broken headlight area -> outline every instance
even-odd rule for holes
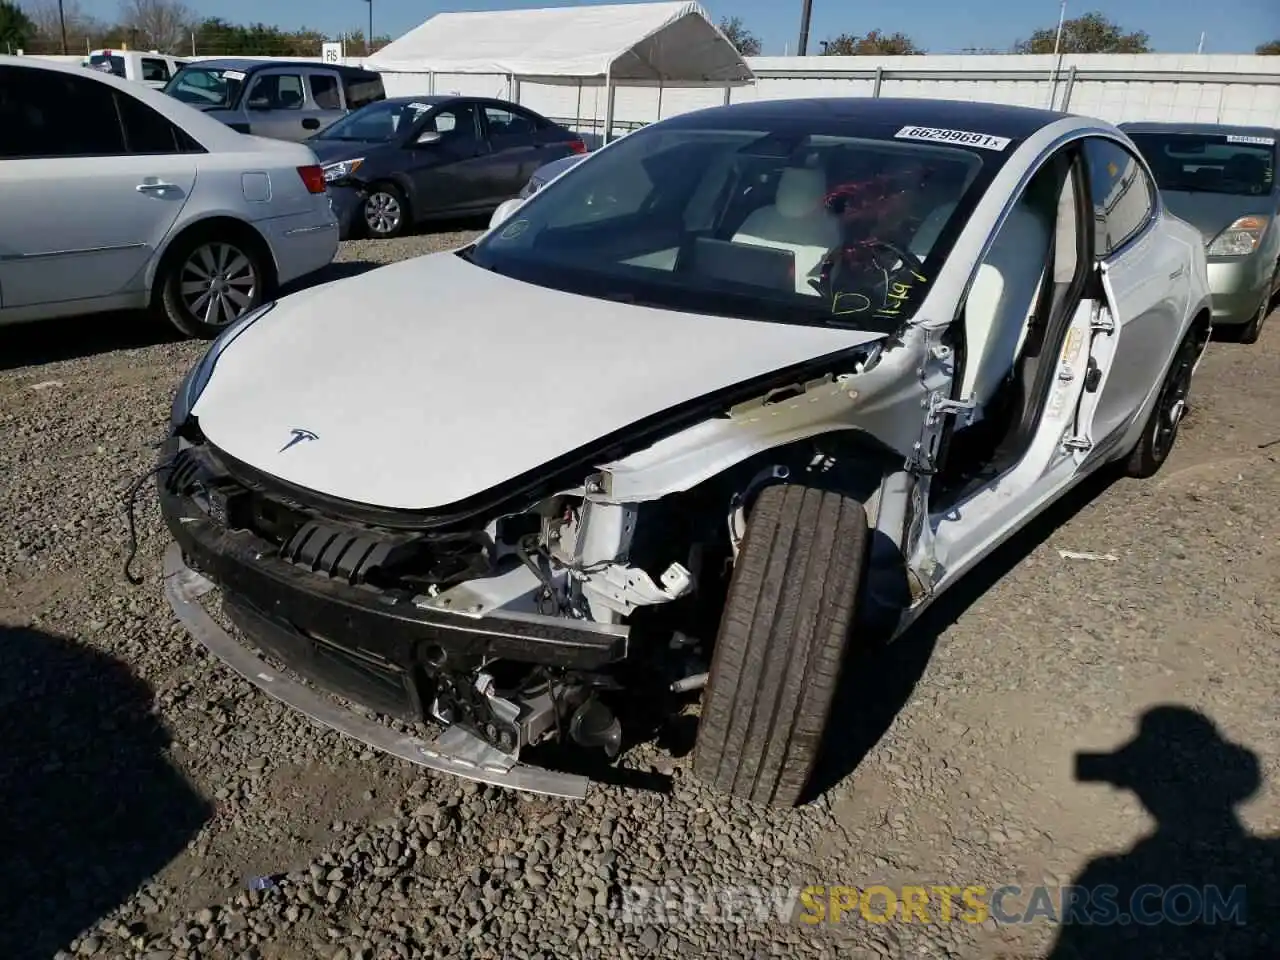
[[[706,672],[706,652],[717,618],[702,598],[717,596],[728,574],[724,531],[697,527],[713,514],[682,499],[616,505],[588,499],[584,492],[552,496],[523,511],[425,529],[386,526],[358,521],[324,505],[270,489],[206,443],[174,440],[171,465],[159,477],[164,516],[190,567],[220,586],[228,615],[248,641],[317,685],[382,713],[411,721],[433,720],[462,728],[509,756],[550,739],[598,748],[612,758],[627,738],[649,736],[658,707],[698,687],[689,680]],[[706,544],[724,540],[724,556]]]

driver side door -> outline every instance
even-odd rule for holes
[[[933,415],[925,418],[942,437],[938,468],[930,477],[928,529],[918,559],[933,571],[934,591],[960,576],[1075,482],[1082,473],[1077,456],[1079,412],[1103,371],[1091,372],[1090,343],[1106,317],[1106,306],[1098,294],[1084,161],[1077,141],[1043,160],[1022,194],[1012,200],[984,262],[977,265],[967,298],[951,330],[963,353],[954,398],[935,398]],[[1032,212],[1044,223],[1032,230]]]
[[[475,104],[469,101],[454,101],[429,113],[411,134],[406,144],[408,158],[407,172],[414,188],[414,212],[425,217],[474,211],[483,204],[487,191],[487,151],[481,138],[479,121]],[[419,138],[428,133],[439,134],[439,139],[429,143],[418,143]]]

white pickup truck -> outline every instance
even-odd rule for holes
[[[162,53],[126,50],[98,49],[93,51],[81,62],[83,66],[113,74],[122,78],[140,82],[157,89],[162,88],[187,62]]]

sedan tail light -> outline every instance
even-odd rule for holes
[[[588,152],[585,142],[579,138],[568,142],[568,146],[573,154],[585,154]]]
[[[322,194],[326,192],[327,187],[323,169],[318,165],[310,165],[296,168],[308,192],[312,194]]]

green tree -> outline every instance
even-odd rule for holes
[[[759,38],[753,33],[747,29],[741,17],[723,17],[718,24],[720,30],[739,52],[744,57],[759,56],[762,48]]]
[[[1276,39],[1260,45],[1256,49],[1256,54],[1261,55],[1280,55],[1280,39]]]
[[[34,22],[14,3],[9,0],[0,0],[0,49],[10,52],[26,48],[37,32]]]
[[[885,34],[878,30],[872,30],[864,35],[842,34],[822,42],[823,55],[840,56],[886,56],[923,54],[925,51],[917,47],[910,37],[900,32]]]
[[[1121,27],[1107,19],[1102,13],[1094,11],[1063,22],[1060,51],[1069,54],[1114,53],[1150,53],[1149,37],[1147,33],[1140,31],[1125,33]],[[1028,39],[1018,41],[1014,48],[1014,53],[1029,54],[1053,54],[1058,29],[1056,25],[1034,31]]]

